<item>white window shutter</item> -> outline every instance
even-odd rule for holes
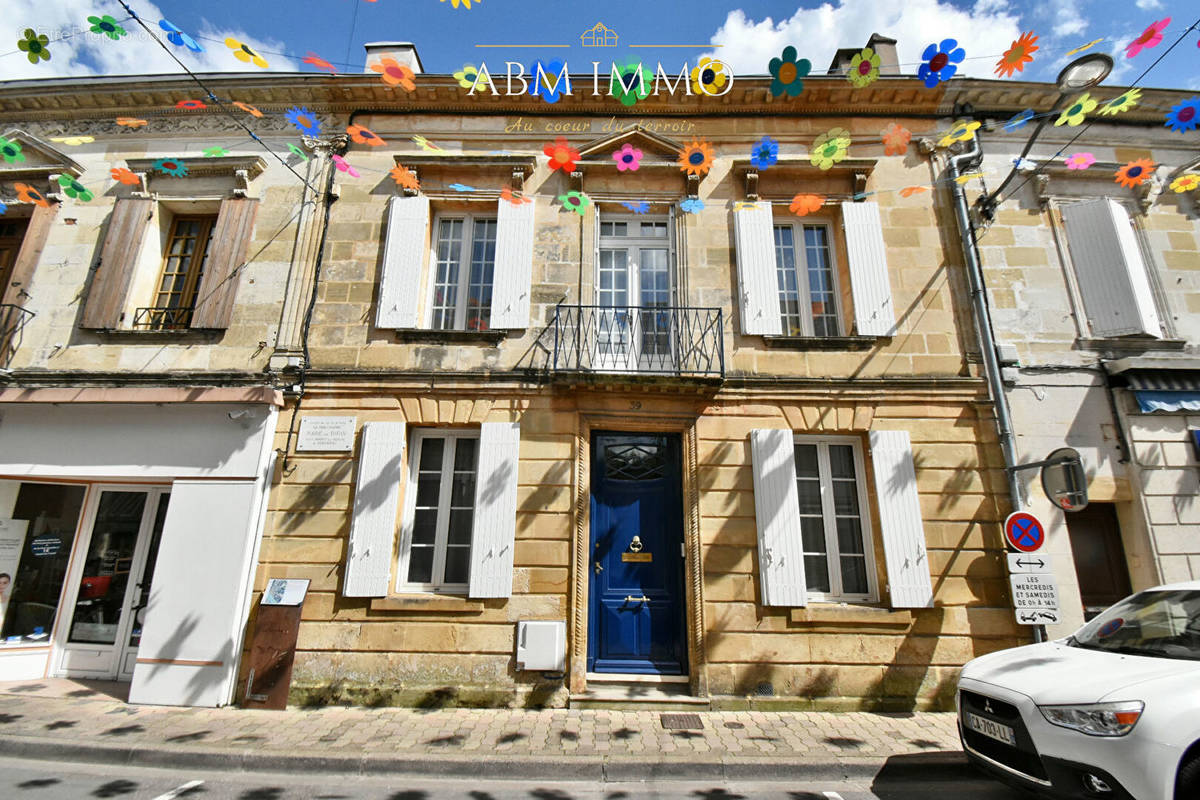
[[[405,443],[405,422],[365,422],[362,429],[357,478],[343,591],[343,595],[355,597],[381,597],[387,595],[396,530],[400,488],[403,480],[402,459]]]
[[[762,335],[782,335],[782,321],[780,313],[771,204],[767,202],[741,205],[734,213],[734,227],[742,325],[742,333]]]
[[[910,438],[907,431],[871,431],[870,440],[883,543],[885,552],[892,608],[906,608],[932,607],[933,593]]]
[[[888,336],[895,332],[895,314],[891,291],[879,208],[875,202],[841,203],[843,226],[845,234],[857,334],[861,336]]]
[[[751,432],[755,510],[758,538],[759,571],[762,605],[799,607],[806,605],[807,599],[801,528],[797,490],[793,435],[790,430],[756,429]]]
[[[497,422],[482,424],[480,433],[470,571],[468,595],[472,598],[511,597],[515,541],[520,423]]]
[[[1085,309],[1094,334],[1101,337],[1131,334],[1146,334],[1161,337],[1162,329],[1148,275],[1129,216],[1121,203],[1103,198],[1065,205],[1061,208],[1072,260]]]
[[[535,211],[536,201],[515,204],[501,198],[498,208],[490,322],[491,329],[522,329],[529,327]]]
[[[430,208],[428,196],[396,197],[391,198],[388,216],[376,327],[394,329],[419,327],[419,297],[426,250]]]

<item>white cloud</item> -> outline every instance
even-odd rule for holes
[[[1141,10],[1147,11],[1160,9],[1164,6],[1160,0],[1136,0],[1135,6]]]
[[[1087,19],[1083,17],[1079,7],[1080,0],[1052,0],[1043,6],[1043,16],[1053,20],[1052,32],[1057,36],[1066,36],[1080,34],[1084,32],[1089,24]]]
[[[814,74],[823,74],[838,48],[862,47],[873,32],[896,39],[902,73],[915,73],[926,45],[952,37],[968,48],[967,59],[960,66],[960,74],[991,76],[998,58],[1021,33],[1017,14],[1010,11],[1007,0],[979,0],[972,9],[961,9],[938,0],[911,0],[894,6],[877,0],[838,0],[837,6],[827,3],[812,9],[799,8],[789,19],[776,23],[769,17],[759,22],[748,19],[741,9],[732,10],[709,42],[721,46],[716,56],[732,66],[737,73],[762,74],[767,73],[767,62],[789,45],[796,46],[799,56],[810,59]]]
[[[0,58],[0,78],[7,80],[98,75],[182,73],[182,69],[134,19],[122,20],[125,15],[122,9],[98,11],[90,0],[4,0],[4,13],[0,17],[0,42],[6,42],[5,48],[23,38],[27,27],[51,39],[48,48],[52,59],[31,64],[24,52],[15,52]],[[190,35],[210,37],[221,41],[199,40],[206,52],[198,53],[166,43],[178,58],[194,72],[260,71],[259,67],[237,60],[222,40],[231,36],[255,49],[284,52],[282,43],[257,37],[238,30],[207,25],[199,30],[186,30]],[[92,32],[86,18],[107,13],[117,19],[128,34],[116,41]],[[133,7],[155,34],[162,34],[157,22],[166,16],[153,4],[142,0]],[[263,54],[272,70],[299,71],[298,63],[285,57]],[[54,41],[65,34],[74,34],[60,41]]]

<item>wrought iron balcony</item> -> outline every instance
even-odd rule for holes
[[[133,328],[137,330],[153,330],[157,331],[170,330],[186,330],[190,325],[194,309],[190,307],[140,307],[135,310]]]
[[[7,369],[20,343],[22,330],[26,323],[33,317],[35,313],[15,304],[0,304],[0,368]]]
[[[663,307],[651,306],[629,307],[560,305],[555,309],[552,361],[552,370],[557,373],[567,372],[666,375],[722,378],[724,374],[722,313],[720,308]]]

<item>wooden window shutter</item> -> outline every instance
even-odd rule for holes
[[[769,201],[742,205],[734,214],[734,224],[742,329],[745,334],[782,335],[782,320],[780,315],[772,214]]]
[[[419,298],[430,212],[429,197],[421,195],[412,197],[394,197],[390,200],[377,313],[377,327],[391,329],[418,328]]]
[[[148,198],[120,198],[114,205],[101,253],[100,263],[93,276],[80,327],[96,329],[113,329],[119,326],[121,313],[126,302],[143,241],[147,224],[154,212],[155,202]]]
[[[871,431],[870,441],[881,530],[885,552],[891,603],[894,608],[932,607],[933,593],[909,433],[905,431]]]
[[[1094,334],[1101,337],[1136,334],[1162,335],[1162,329],[1147,271],[1128,213],[1120,203],[1106,198],[1062,205],[1061,210],[1072,260],[1085,309]]]
[[[259,200],[247,198],[227,198],[222,201],[205,262],[204,272],[198,288],[196,303],[190,327],[200,329],[223,329],[229,326],[240,277],[238,270],[243,266],[249,247]]]
[[[357,477],[343,591],[343,595],[355,597],[381,597],[387,594],[396,532],[400,490],[403,479],[402,463],[405,444],[405,422],[365,422],[362,428]]]
[[[886,247],[883,239],[882,226],[878,205],[874,202],[842,203],[841,206],[857,332],[859,336],[888,336],[894,333],[896,322],[886,258]]]
[[[755,512],[758,535],[759,572],[762,604],[766,606],[804,607],[807,601],[806,582],[797,490],[793,435],[790,430],[756,429],[751,432]]]
[[[535,211],[536,202],[514,204],[501,198],[498,205],[497,234],[492,289],[490,325],[492,329],[522,329],[529,327]]]
[[[520,423],[496,422],[481,425],[471,548],[471,560],[468,595],[472,598],[511,597],[515,543],[518,467],[520,436]]]

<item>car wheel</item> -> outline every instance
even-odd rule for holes
[[[1177,776],[1175,794],[1175,800],[1191,800],[1195,798],[1200,798],[1200,753],[1193,753],[1187,762],[1182,765]]]

